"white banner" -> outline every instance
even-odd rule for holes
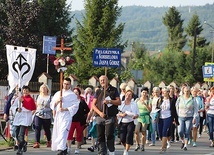
[[[32,77],[34,71],[36,58],[36,49],[24,47],[14,46],[10,45],[6,45],[6,49],[8,65],[9,72],[8,75],[8,80],[10,88],[9,93],[13,91],[12,90],[18,85],[20,89],[21,88],[25,85],[29,85],[28,84]]]

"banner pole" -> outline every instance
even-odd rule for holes
[[[49,71],[49,54],[47,54],[47,74]]]
[[[105,100],[106,94],[106,82],[104,86],[104,91],[103,100]],[[107,77],[107,67],[104,67],[105,71],[105,77]],[[106,104],[105,106],[104,104],[103,109],[103,113],[105,113]],[[104,81],[107,82],[107,80]]]
[[[60,70],[60,97],[62,97],[62,92],[63,78],[63,72],[64,71]],[[62,108],[62,100],[60,103],[60,108]]]

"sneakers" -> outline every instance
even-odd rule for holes
[[[75,153],[74,151],[75,154],[79,154],[79,149],[75,149]]]
[[[184,143],[182,143],[181,148],[182,150],[184,147]]]
[[[120,141],[115,144],[117,145],[121,145],[122,143]]]
[[[171,143],[169,142],[167,142],[167,148],[168,150],[171,146]]]
[[[46,145],[47,147],[51,147],[51,141],[47,141]]]
[[[56,155],[64,155],[64,151],[60,150],[58,150]]]
[[[109,152],[109,155],[115,155],[115,152]]]
[[[71,148],[68,147],[67,150],[67,154],[70,155],[71,151]]]
[[[197,146],[196,142],[193,142],[193,147],[196,147]]]
[[[164,154],[162,153],[166,152],[166,148],[161,148],[160,154]]]
[[[201,134],[199,134],[198,137],[199,139],[201,136]]]
[[[192,143],[192,139],[189,139],[188,144],[189,145],[193,144]]]
[[[22,150],[19,149],[16,154],[18,155],[22,155],[23,154]]]
[[[128,155],[128,151],[124,150],[124,151],[123,155]]]
[[[33,144],[33,148],[40,148],[40,144],[38,142],[35,142],[34,146]]]
[[[25,142],[23,146],[22,151],[25,152],[27,151],[27,142]]]
[[[213,141],[211,141],[210,146],[210,147],[214,147],[214,145]]]
[[[149,144],[149,146],[156,146],[154,145],[156,144],[153,143]]]
[[[88,148],[89,151],[94,152],[95,149],[94,146],[92,146]]]
[[[135,151],[138,151],[140,149],[140,145],[136,145]]]
[[[16,145],[13,147],[14,151],[18,150],[18,145]]]
[[[184,149],[182,150],[187,151],[187,147],[186,146],[182,148]]]
[[[141,151],[145,151],[144,146],[142,144]]]

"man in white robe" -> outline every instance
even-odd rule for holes
[[[63,82],[62,98],[61,96],[60,98],[60,91],[56,92],[52,99],[51,103],[51,109],[53,110],[54,114],[54,122],[52,136],[52,143],[51,150],[54,151],[58,151],[57,154],[58,155],[63,155],[67,154],[67,152],[66,143],[70,127],[72,121],[72,117],[75,115],[78,110],[79,106],[79,101],[77,98],[76,94],[74,93],[70,90],[71,86],[71,82],[70,78],[65,78]],[[62,102],[62,106],[60,109],[60,102]]]

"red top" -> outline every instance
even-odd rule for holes
[[[33,98],[29,95],[25,96],[22,96],[23,100],[23,107],[27,109],[32,111],[35,110],[36,110],[36,105]]]

